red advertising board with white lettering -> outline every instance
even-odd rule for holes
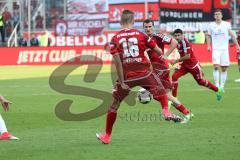
[[[112,56],[104,50],[104,46],[85,46],[83,47],[32,47],[18,48],[20,47],[14,48],[0,48],[0,65],[55,65],[59,65],[69,60],[69,64],[110,64],[112,60]],[[211,63],[211,54],[207,50],[207,46],[199,44],[193,44],[194,53],[201,63]],[[236,47],[230,47],[230,58],[231,62],[236,62]],[[173,58],[177,57],[177,53],[175,53],[169,58]]]
[[[115,23],[120,22],[120,20],[121,14],[123,10],[128,9],[134,12],[135,14],[135,21],[143,21],[145,18],[145,4],[143,3],[138,3],[134,4],[110,4],[109,7],[109,22],[111,23]],[[149,3],[148,6],[148,15],[152,20],[157,21],[159,20],[159,8],[158,3]]]
[[[78,63],[85,64],[110,64],[112,59],[112,57],[109,53],[104,50],[103,46],[96,46],[92,47],[91,46],[87,47],[31,47],[19,48],[21,47],[13,48],[0,48],[0,65],[59,65],[69,60],[69,64],[80,64]]]
[[[231,1],[229,0],[162,0],[159,2],[160,8],[160,18],[162,23],[174,22],[178,21],[179,22],[203,22],[212,21],[214,20],[213,15],[213,11],[216,9],[222,9],[224,17],[223,18],[228,21],[231,17],[231,13],[230,6]]]

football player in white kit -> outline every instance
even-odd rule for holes
[[[222,20],[223,14],[222,16],[222,12],[220,9],[216,9],[218,10],[215,10],[214,15],[215,21],[210,23],[208,30],[207,42],[208,46],[208,51],[212,51],[212,60],[214,69],[213,72],[213,76],[216,86],[219,87],[224,88],[224,85],[227,78],[227,69],[230,64],[229,55],[229,35],[230,35],[237,48],[238,53],[240,50],[240,48],[236,38],[232,30],[231,29],[231,25],[229,22],[225,21]],[[212,43],[212,49],[211,46],[211,41]],[[220,69],[221,67],[221,71],[220,73]]]
[[[18,138],[12,135],[8,132],[4,121],[0,113],[0,140],[18,140]],[[2,105],[4,110],[7,111],[9,110],[9,105],[10,107],[11,102],[6,99],[2,96],[0,94],[0,102]]]

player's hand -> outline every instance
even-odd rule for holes
[[[10,104],[13,104],[11,102],[5,99],[2,99],[1,103],[3,107],[4,111],[8,111],[10,106]]]
[[[209,45],[207,49],[209,53],[210,51],[211,53],[211,47]]]
[[[127,84],[123,83],[121,83],[121,85],[122,89],[127,90],[129,89],[129,86]]]
[[[240,51],[240,47],[238,45],[237,50],[238,54]]]

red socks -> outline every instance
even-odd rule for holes
[[[172,85],[173,83],[172,95],[175,97],[177,97],[178,83],[179,82],[173,82]]]
[[[212,90],[216,92],[218,91],[218,88],[213,84],[209,81],[207,81],[207,85],[206,86]]]
[[[175,108],[185,115],[189,114],[189,111],[186,107],[185,109],[185,105],[184,107],[182,104],[175,107]]]
[[[162,108],[163,112],[167,112],[168,113],[169,112],[168,105],[168,98],[166,94],[164,95],[163,95],[155,97],[155,99],[161,103]]]
[[[106,131],[105,129],[106,133],[107,134],[110,136],[112,132],[113,125],[116,120],[117,116],[117,111],[116,110],[111,108],[108,112],[107,114],[106,121]]]

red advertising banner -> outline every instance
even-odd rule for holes
[[[192,0],[188,1],[184,0],[161,0],[160,3],[160,8],[165,8],[178,9],[189,10],[196,9],[203,10],[205,12],[209,12],[211,11],[211,7],[212,1],[210,0]]]
[[[107,20],[105,19],[98,19],[96,20],[93,19],[89,20],[80,20],[72,21],[74,20],[68,21],[63,21],[56,22],[56,35],[61,36],[67,36],[65,35],[72,36],[82,36],[93,35],[97,35],[101,34],[104,28],[107,24]]]
[[[135,14],[135,20],[138,21],[143,21],[145,18],[145,4],[143,3],[138,3],[134,4],[113,4],[109,5],[109,22],[111,23],[115,23],[120,21],[121,14],[123,10],[128,9],[134,12]],[[158,3],[149,3],[148,6],[148,12],[149,18],[151,18],[153,20],[159,20],[159,16],[158,9],[159,8]]]
[[[102,64],[100,63],[106,64],[110,64],[112,59],[112,56],[108,53],[106,52],[102,46],[96,46],[92,47],[91,46],[87,47],[25,47],[19,48],[21,47],[13,48],[0,48],[0,65],[58,65],[63,63],[67,61],[71,64]]]
[[[230,5],[230,0],[161,0],[159,4],[160,6],[160,11],[161,21],[162,23],[175,22],[202,22],[213,21],[213,12],[216,8],[221,9],[222,9],[223,13],[223,18],[226,20],[231,18]]]
[[[59,65],[69,60],[69,64],[102,64],[100,63],[106,64],[110,64],[112,60],[112,56],[104,50],[103,46],[87,46],[83,47],[28,47],[22,48],[16,47],[18,48],[0,48],[0,66],[3,65]],[[194,53],[201,63],[211,63],[211,54],[207,50],[207,45],[193,44]],[[230,47],[230,58],[231,62],[237,62],[236,55],[236,47]],[[177,57],[177,53],[174,53],[169,59]]]

